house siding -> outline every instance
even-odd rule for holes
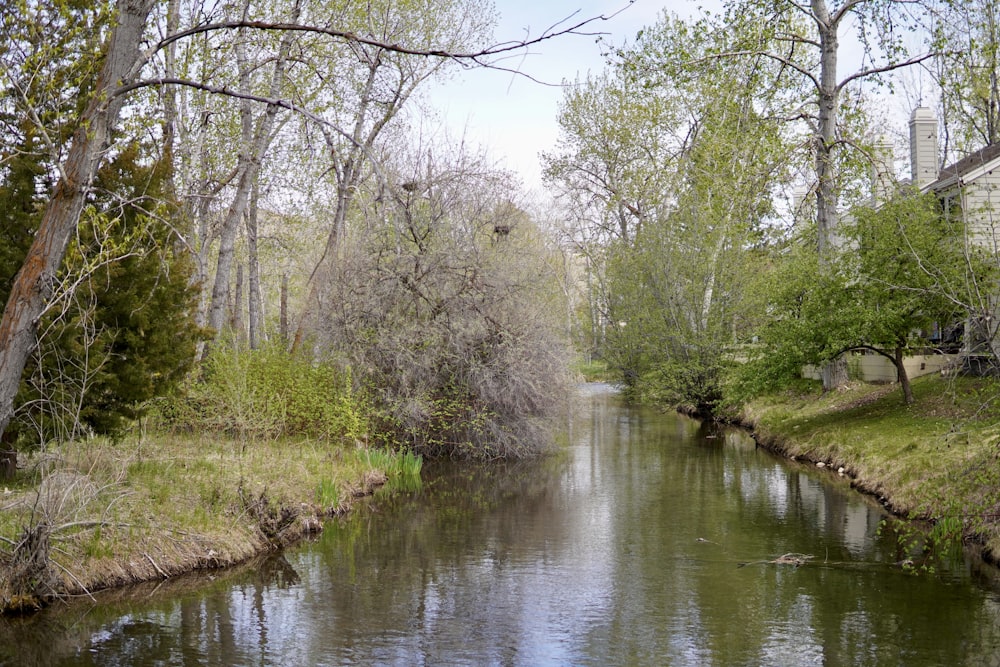
[[[1000,171],[994,170],[986,173],[963,187],[963,208],[967,224],[969,241],[992,250],[1000,249]]]

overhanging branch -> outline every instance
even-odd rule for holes
[[[204,24],[180,31],[161,40],[152,48],[153,53],[172,43],[195,35],[212,32],[246,29],[261,31],[300,32],[325,36],[383,49],[406,55],[426,57],[436,57],[459,61],[472,61],[482,65],[488,65],[481,60],[494,56],[507,54],[566,35],[589,36],[599,36],[607,33],[584,30],[587,26],[612,19],[629,6],[625,6],[610,15],[601,15],[583,20],[559,30],[554,29],[563,23],[559,22],[534,39],[502,42],[478,51],[451,51],[447,49],[419,48],[369,37],[352,32],[328,27],[304,24],[261,21],[228,21]]]

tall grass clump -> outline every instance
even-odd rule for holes
[[[271,439],[283,436],[304,436],[349,442],[364,438],[367,428],[365,400],[353,390],[351,371],[328,361],[315,361],[303,353],[290,353],[275,344],[256,350],[218,346],[203,364],[201,376],[189,382],[184,391],[167,400],[162,411],[166,424],[176,428],[223,433],[233,437],[253,439]]]
[[[398,451],[380,448],[355,449],[355,457],[357,461],[363,468],[381,471],[385,476],[385,489],[392,491],[415,491],[421,489],[421,471],[424,458],[409,449]]]

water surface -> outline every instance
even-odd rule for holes
[[[627,407],[606,388],[587,388],[570,422],[566,451],[541,461],[483,467],[456,465],[427,466],[421,491],[381,499],[344,520],[332,523],[318,540],[251,568],[103,597],[102,604],[58,606],[40,615],[0,624],[0,657],[13,664],[123,665],[1000,665],[1000,598],[992,574],[960,556],[936,565],[934,574],[913,575],[897,564],[907,556],[891,531],[878,531],[884,514],[876,504],[850,490],[846,479],[768,455],[740,430],[720,429],[671,414]],[[811,555],[801,567],[767,562],[785,554]]]

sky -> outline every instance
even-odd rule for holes
[[[505,66],[522,71],[547,85],[507,72],[484,69],[465,70],[444,83],[435,83],[427,95],[453,138],[463,137],[470,143],[486,148],[499,166],[519,173],[528,189],[541,192],[542,186],[539,152],[553,150],[558,138],[557,112],[564,93],[559,84],[602,72],[605,62],[595,37],[566,35],[532,47],[527,53],[505,62]],[[494,41],[529,40],[558,24],[568,27],[590,17],[607,16],[608,20],[594,22],[583,30],[604,32],[603,39],[615,46],[633,42],[638,30],[655,22],[664,10],[686,17],[698,14],[700,7],[721,8],[720,0],[546,0],[493,0],[500,17]],[[841,38],[841,70],[855,68],[861,53],[849,25]],[[909,108],[905,99],[885,102],[893,121],[892,132],[900,137],[905,134]]]
[[[453,136],[464,136],[469,142],[487,149],[500,166],[518,172],[530,189],[541,189],[541,168],[537,154],[554,148],[558,137],[557,116],[559,103],[563,97],[562,82],[585,78],[589,72],[596,74],[604,69],[604,60],[595,36],[566,35],[532,47],[528,52],[504,62],[504,66],[524,72],[543,84],[513,73],[484,69],[468,70],[428,90],[428,97]],[[531,40],[557,24],[568,27],[594,16],[614,16],[606,21],[597,21],[583,30],[606,33],[603,38],[616,46],[633,40],[638,29],[655,22],[664,7],[683,15],[691,11],[700,3],[689,0],[582,0],[494,0],[500,17],[494,41]]]

